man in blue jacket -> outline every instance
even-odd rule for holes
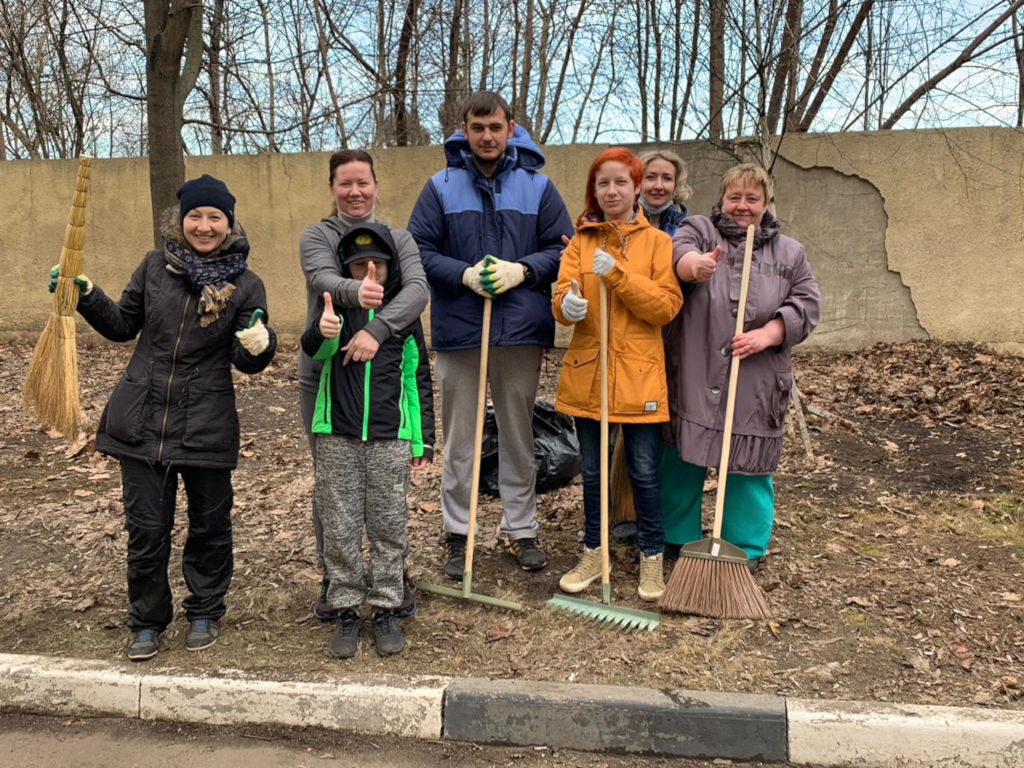
[[[524,570],[541,570],[548,562],[537,541],[535,474],[532,421],[543,351],[553,345],[554,333],[550,286],[557,276],[563,236],[574,231],[565,205],[553,184],[540,172],[545,159],[526,131],[514,122],[509,104],[496,93],[482,91],[471,95],[463,107],[461,128],[444,143],[447,167],[428,180],[413,210],[408,228],[417,242],[431,291],[431,337],[442,406],[444,445],[441,504],[448,546],[444,574],[455,579],[463,577],[471,489],[477,388],[484,297],[493,297],[489,346],[488,377],[499,435],[499,488],[503,509],[501,529],[510,541],[509,551]]]

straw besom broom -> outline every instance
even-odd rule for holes
[[[91,157],[83,155],[80,159],[75,192],[69,216],[59,263],[59,272],[53,303],[53,309],[33,352],[23,389],[23,403],[32,408],[37,419],[45,428],[58,431],[70,440],[76,440],[82,421],[80,408],[77,352],[75,336],[75,313],[79,297],[79,287],[73,278],[82,273],[82,251],[84,243],[85,212]]]
[[[721,539],[721,534],[740,358],[732,357],[725,415],[721,458],[719,468],[712,537],[687,544],[682,548],[659,604],[663,610],[719,618],[756,619],[769,618],[771,614],[765,596],[748,568],[748,558],[744,550]],[[755,229],[752,224],[747,231],[735,334],[742,334],[749,281]]]

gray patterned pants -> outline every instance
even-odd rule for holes
[[[410,452],[408,442],[400,440],[362,440],[345,436],[317,435],[314,496],[324,530],[324,558],[330,583],[327,601],[333,609],[356,608],[365,601],[373,607],[395,609],[401,604],[403,593],[403,555],[407,546],[407,510],[406,493],[409,477]],[[364,568],[362,549],[364,528],[369,542],[369,579]]]

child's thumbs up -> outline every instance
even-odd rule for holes
[[[382,305],[384,294],[384,288],[376,281],[376,267],[373,261],[367,262],[367,272],[359,287],[358,298],[360,305],[363,309],[376,309]]]
[[[326,339],[332,339],[336,337],[340,334],[340,321],[333,308],[332,298],[330,292],[324,292],[323,296],[324,302],[324,309],[319,322],[319,329],[322,336]]]

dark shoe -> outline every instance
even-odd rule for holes
[[[359,611],[353,608],[339,610],[339,616],[336,630],[329,646],[329,654],[336,658],[352,658],[357,654],[358,638],[361,626],[361,617]]]
[[[750,573],[753,574],[756,572],[765,559],[762,555],[761,557],[752,557],[748,558],[747,562],[747,566]]]
[[[679,559],[682,545],[666,542],[664,546],[664,559],[666,563],[671,563]]]
[[[462,579],[464,575],[467,540],[467,536],[453,533],[449,533],[446,540],[447,552],[447,559],[443,567],[444,574],[450,578],[455,579]]]
[[[326,622],[335,621],[339,618],[339,610],[331,607],[327,600],[327,596],[330,584],[330,580],[325,577],[322,581],[321,591],[319,598],[315,601],[312,607],[312,613],[315,619]]]
[[[378,609],[373,611],[371,620],[376,650],[381,656],[388,656],[400,653],[405,649],[406,643],[399,626],[395,612],[383,609]]]
[[[191,651],[197,651],[205,649],[211,646],[217,641],[219,634],[219,621],[212,619],[196,619],[189,622],[189,631],[186,638],[185,645],[186,650]]]
[[[398,618],[408,618],[414,615],[417,611],[417,606],[415,600],[414,586],[407,574],[403,574],[403,598],[400,606],[396,609],[395,613]]]
[[[518,563],[524,570],[533,571],[543,569],[547,563],[547,556],[539,547],[536,538],[525,538],[511,541],[508,550],[516,559]]]
[[[610,528],[610,536],[613,541],[620,543],[632,544],[636,542],[637,526],[635,522],[629,521],[612,524]]]
[[[159,630],[147,628],[136,632],[127,650],[127,655],[130,660],[135,661],[142,661],[147,660],[157,655],[159,648],[159,638],[160,634]]]

